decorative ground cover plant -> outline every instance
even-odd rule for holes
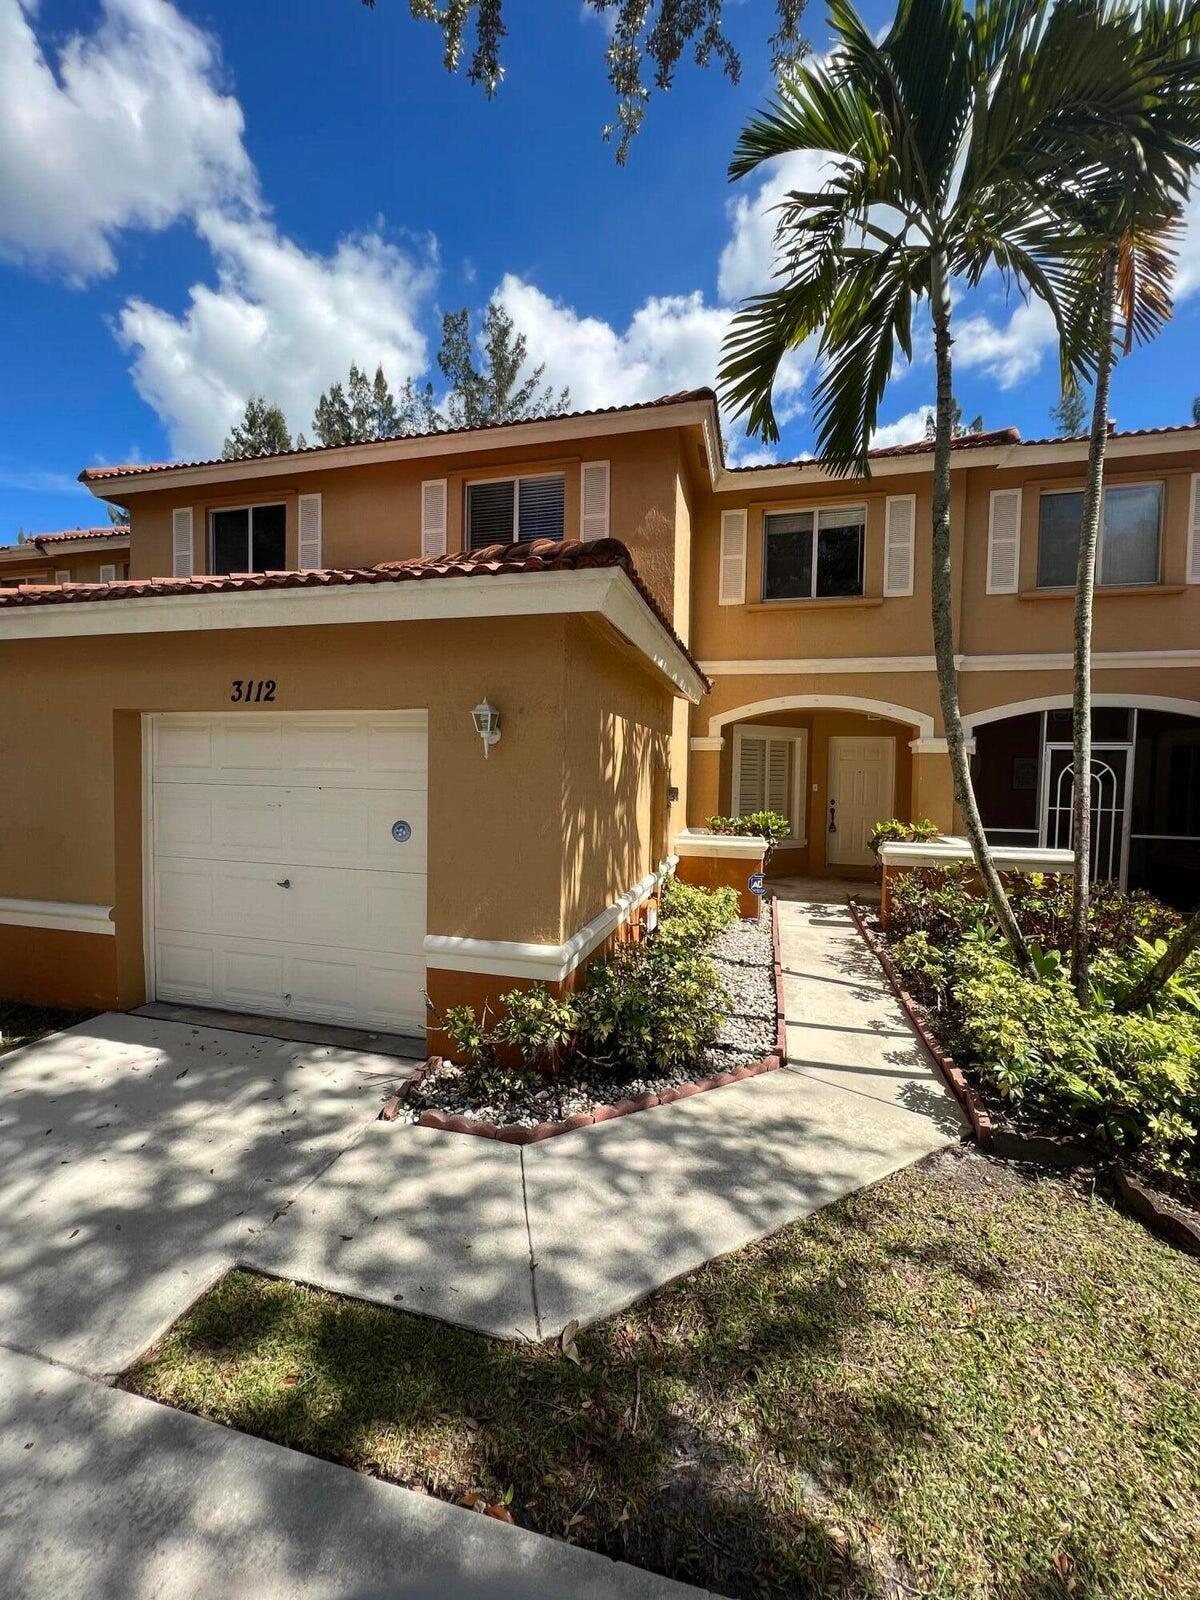
[[[953,867],[898,875],[891,897],[888,942],[891,957],[941,1039],[994,1111],[1018,1123],[1051,1127],[1119,1158],[1194,1206],[1200,1198],[1200,957],[1190,957],[1145,1008],[1121,1011],[1121,1003],[1166,948],[1166,942],[1181,920],[1177,913],[1144,892],[1124,893],[1112,884],[1095,885],[1090,914],[1095,951],[1089,1003],[1079,1003],[1069,982],[1070,881],[1042,875],[1015,875],[1009,889],[1014,911],[1035,955],[1036,977],[1024,977],[1013,964],[985,903],[968,885],[965,869]]]
[[[658,927],[648,938],[619,946],[610,957],[594,966],[578,993],[560,999],[541,986],[505,994],[498,1015],[479,1015],[469,1006],[450,1008],[441,1020],[461,1062],[442,1061],[407,1090],[403,1107],[412,1118],[427,1110],[476,1117],[500,1127],[563,1120],[601,1105],[655,1093],[763,1059],[775,1046],[776,1003],[769,913],[740,921],[736,890],[710,891],[671,879],[664,886]]]

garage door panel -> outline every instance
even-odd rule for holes
[[[418,1033],[424,1031],[424,965],[415,958],[354,952],[335,953],[301,944],[268,954],[254,940],[232,940],[226,937],[167,935],[160,943],[161,964],[157,989],[159,998],[277,1016],[351,1024],[383,1030]]]
[[[287,864],[373,867],[393,873],[425,874],[427,858],[427,797],[424,790],[412,789],[385,793],[307,788],[242,788],[237,786],[156,784],[158,857],[180,856]],[[412,831],[408,841],[400,844],[391,832],[396,821],[406,821]]]
[[[262,714],[237,716],[165,715],[154,720],[153,871],[156,991],[159,996],[274,1014],[384,1028],[424,1027],[427,831],[426,728],[422,713]]]

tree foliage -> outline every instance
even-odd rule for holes
[[[537,365],[526,379],[519,381],[528,356],[527,337],[516,329],[512,319],[502,306],[492,301],[485,311],[482,330],[483,364],[477,366],[468,309],[444,314],[438,365],[450,388],[446,400],[447,425],[455,429],[561,415],[570,408],[570,394],[566,387],[556,393],[551,385],[543,385],[545,363]]]
[[[715,60],[733,85],[741,76],[741,57],[725,31],[726,0],[584,0],[585,5],[609,24],[610,36],[606,54],[609,81],[616,99],[615,122],[604,128],[605,139],[615,138],[617,161],[624,164],[632,140],[641,128],[652,90],[669,91],[678,65],[689,49],[696,64],[705,69]],[[483,87],[489,98],[496,93],[505,74],[500,51],[508,30],[503,19],[504,0],[407,0],[413,19],[434,23],[443,33],[445,69],[455,73],[469,48],[468,80]],[[775,68],[780,72],[806,55],[809,49],[799,29],[807,0],[774,0],[775,29],[768,39]],[[377,0],[363,0],[373,10]]]
[[[1086,390],[1078,385],[1070,385],[1063,388],[1059,401],[1050,408],[1050,417],[1058,432],[1063,435],[1073,437],[1082,432],[1088,417],[1089,405]]]
[[[981,414],[977,414],[970,422],[964,422],[961,404],[955,397],[952,402],[951,421],[951,434],[954,439],[980,434],[984,431],[984,422]],[[932,441],[936,434],[936,415],[932,412],[926,417],[925,436],[928,441]]]
[[[130,524],[130,510],[126,507],[109,504],[108,511],[110,523],[117,528],[128,528]]]
[[[280,407],[269,402],[261,395],[252,395],[247,402],[242,420],[232,428],[224,443],[222,454],[224,459],[229,460],[260,456],[291,450],[292,441],[284,414]]]

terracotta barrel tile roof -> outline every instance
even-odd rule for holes
[[[494,545],[461,554],[422,558],[351,569],[313,569],[259,573],[119,580],[111,583],[76,583],[0,588],[0,610],[40,606],[164,597],[435,580],[537,572],[565,572],[616,567],[627,574],[641,598],[702,678],[699,665],[638,573],[627,548],[620,541],[609,539],[589,542],[543,539],[520,543]]]
[[[533,417],[511,422],[481,424],[429,433],[401,433],[371,440],[353,441],[367,446],[420,438],[439,439],[465,434],[480,433],[549,421],[568,422],[597,416],[618,414],[705,400],[715,401],[716,395],[710,387],[680,391],[641,402],[569,412],[555,418]],[[221,465],[235,472],[239,463],[221,458],[206,458],[196,460],[120,465],[86,468],[79,474],[79,481],[87,483],[139,476],[176,470],[198,468]],[[246,458],[247,464],[289,457],[318,457],[328,450],[345,449],[346,445],[312,445],[286,451],[267,453]]]

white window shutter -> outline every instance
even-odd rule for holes
[[[180,507],[174,509],[172,517],[172,576],[177,577],[190,577],[193,573],[194,548],[193,543],[193,511],[191,507]]]
[[[581,499],[580,536],[583,541],[589,541],[608,538],[609,534],[610,466],[607,460],[583,462],[581,469]]]
[[[117,569],[114,564],[106,564],[99,567],[99,581],[103,583],[116,582]]]
[[[724,511],[721,516],[719,594],[719,604],[724,605],[736,605],[745,603],[747,514],[745,510]]]
[[[70,569],[56,569],[54,573],[54,582],[59,585],[70,583],[71,579]]]
[[[765,808],[789,818],[791,811],[791,766],[790,761],[792,740],[784,738],[772,738],[766,741],[766,761]]]
[[[746,734],[740,739],[738,747],[738,759],[734,785],[733,804],[733,815],[739,816],[763,809],[763,798],[766,787],[766,740],[761,737]]]
[[[990,501],[986,590],[988,594],[1015,593],[1019,588],[1021,520],[1021,489],[992,491]]]
[[[1191,494],[1190,501],[1187,582],[1191,584],[1200,584],[1200,474],[1196,474],[1191,477]]]
[[[883,593],[885,597],[907,596],[914,592],[915,495],[887,496],[885,523],[885,547]]]
[[[322,496],[316,493],[298,495],[298,565],[300,569],[319,569],[322,565]]]
[[[421,556],[443,556],[447,551],[447,479],[422,482],[421,490]]]

